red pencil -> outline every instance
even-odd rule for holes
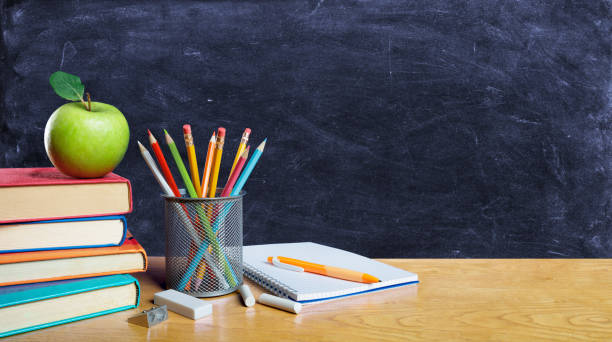
[[[228,196],[231,192],[238,178],[248,156],[250,146],[248,146],[241,155],[229,179],[220,196],[220,197],[224,197]]]
[[[181,197],[180,193],[172,175],[163,154],[159,145],[157,141],[150,131],[151,130],[147,130],[149,135],[149,140],[157,160],[161,168],[161,170],[165,178],[173,192],[176,197]]]

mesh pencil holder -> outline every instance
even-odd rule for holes
[[[237,196],[218,198],[194,198],[163,196],[165,201],[166,263],[166,287],[198,297],[207,297],[223,295],[235,291],[243,282],[242,255],[243,229],[243,210],[242,202],[245,191]]]

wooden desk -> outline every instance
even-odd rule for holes
[[[152,306],[153,293],[160,291],[163,280],[163,258],[152,257],[149,271],[145,274],[136,274],[143,288],[141,308],[15,336],[4,341],[92,341],[103,340],[124,341],[128,340],[183,341],[305,341],[410,341],[414,340],[489,341],[548,341],[585,340],[612,341],[612,260],[535,260],[433,259],[399,260],[387,259],[382,261],[420,274],[421,284],[305,307],[298,316],[257,304],[249,309],[242,306],[238,293],[209,300],[214,303],[214,315],[195,322],[171,312],[168,321],[149,329],[127,323],[127,318]],[[251,284],[257,298],[261,290]]]

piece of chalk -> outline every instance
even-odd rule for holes
[[[167,305],[168,310],[169,310],[194,320],[207,316],[212,314],[212,304],[208,303],[204,301],[171,289],[154,294],[154,303],[157,305]]]
[[[242,297],[244,304],[248,307],[252,307],[255,303],[255,298],[252,293],[248,285],[244,284],[239,287],[239,292]]]
[[[274,307],[283,310],[298,314],[301,310],[302,306],[300,303],[287,299],[267,294],[262,294],[258,300],[259,303]]]

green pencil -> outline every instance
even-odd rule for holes
[[[181,157],[173,140],[166,130],[164,129],[165,136],[167,144],[170,149],[175,162],[179,170],[188,192],[191,198],[196,198],[198,197],[189,175],[186,169]]]

